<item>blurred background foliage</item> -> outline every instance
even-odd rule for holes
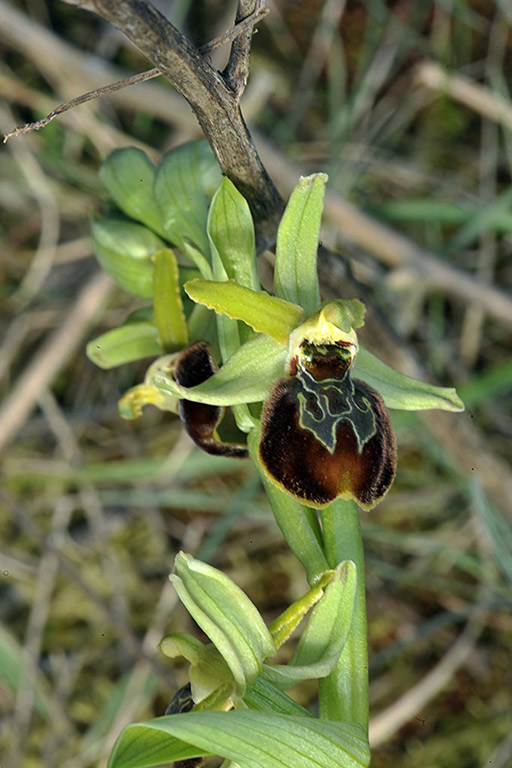
[[[367,555],[373,758],[373,768],[509,768],[512,764],[512,516],[511,311],[512,256],[511,131],[512,14],[508,0],[269,0],[270,12],[254,37],[250,80],[242,109],[271,176],[286,197],[300,172],[328,171],[331,195],[345,198],[404,237],[406,247],[422,246],[453,267],[453,281],[432,284],[429,263],[422,274],[375,252],[370,256],[332,214],[326,218],[323,242],[338,252],[341,266],[358,280],[363,297],[406,355],[422,362],[431,380],[457,386],[468,408],[465,415],[392,414],[400,449],[396,486],[382,504],[362,517]],[[107,203],[98,178],[98,164],[115,147],[137,145],[154,157],[200,133],[188,107],[161,78],[73,110],[40,132],[12,140],[0,149],[1,325],[0,339],[2,484],[0,494],[0,751],[2,768],[102,766],[120,729],[129,722],[163,714],[171,694],[186,681],[186,668],[169,664],[156,647],[164,632],[193,630],[166,577],[180,548],[227,571],[270,620],[306,588],[302,572],[284,545],[253,469],[247,464],[200,455],[182,432],[177,418],[148,408],[138,422],[121,421],[116,405],[119,395],[142,378],[146,364],[99,371],[84,356],[85,341],[118,324],[141,303],[120,293],[96,268],[89,235],[90,215]],[[0,0],[0,131],[40,118],[62,101],[151,66],[115,29],[82,9],[61,2]],[[217,0],[159,0],[159,8],[198,45],[231,27],[235,5]],[[505,291],[502,316],[490,299],[488,312],[458,284],[457,274],[477,277],[482,295],[493,285]],[[390,364],[401,364],[370,335],[365,342]],[[314,707],[314,686],[306,684],[295,692],[301,703]],[[227,51],[212,54],[212,63],[221,69]],[[342,291],[339,274],[332,274],[331,288]],[[262,274],[268,274],[271,259],[262,258]]]

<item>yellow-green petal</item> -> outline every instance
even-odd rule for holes
[[[197,279],[187,282],[184,287],[187,294],[195,301],[231,318],[243,321],[257,332],[263,333],[283,345],[288,343],[290,333],[303,321],[305,316],[302,308],[290,302],[272,296],[263,291],[255,291],[240,285],[234,279],[223,282]]]
[[[154,266],[153,285],[154,319],[157,328],[161,346],[163,352],[173,352],[185,347],[188,342],[188,332],[180,293],[178,264],[171,248],[163,248],[155,253],[153,257]]]

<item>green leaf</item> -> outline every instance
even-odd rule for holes
[[[396,371],[388,366],[365,349],[360,346],[353,370],[353,378],[359,379],[368,384],[380,393],[386,406],[393,409],[412,410],[437,409],[459,412],[464,410],[464,405],[454,389],[438,387],[407,376]]]
[[[161,236],[166,237],[157,209],[153,193],[153,188],[156,171],[155,167],[144,152],[139,149],[131,147],[118,149],[111,153],[102,164],[100,170],[100,178],[108,194],[120,209],[130,218],[142,223]]]
[[[185,252],[185,243],[188,241],[204,255],[209,255],[209,245],[206,231],[207,217],[207,201],[202,176],[206,155],[213,156],[208,144],[203,141],[193,141],[174,149],[165,156],[156,173],[154,188],[154,194],[158,211],[168,238]],[[218,169],[218,184],[222,180]]]
[[[287,344],[291,333],[304,319],[304,313],[301,307],[279,298],[270,295],[263,291],[254,291],[237,283],[233,279],[224,282],[196,279],[186,283],[184,287],[186,292],[193,300],[229,317],[241,320],[256,331],[265,334],[280,344]]]
[[[338,768],[366,768],[370,760],[369,747],[362,728],[352,723],[336,723],[298,716],[243,710],[234,710],[229,712],[205,711],[167,716],[129,726],[123,731],[114,748],[107,768],[145,768],[187,757],[216,754],[236,762],[242,768]]]
[[[178,264],[171,248],[165,248],[156,252],[153,257],[154,265],[154,278],[153,282],[154,290],[154,318],[158,333],[161,347],[164,352],[174,352],[187,346],[188,340],[188,332],[180,292]]]
[[[199,385],[189,388],[178,385],[172,378],[161,374],[153,376],[152,383],[166,393],[195,402],[225,406],[264,401],[268,397],[275,381],[283,376],[287,353],[287,349],[268,337],[259,335],[242,346],[218,372]]]
[[[115,281],[120,288],[134,296],[145,299],[153,299],[153,274],[154,268],[152,260],[154,253],[164,247],[164,242],[156,235],[144,226],[120,219],[105,218],[93,220],[91,230],[95,248],[95,255],[100,265]]]
[[[264,659],[275,652],[275,647],[270,634],[261,616],[254,605],[238,586],[222,572],[181,552],[176,558],[174,572],[170,577],[180,599],[196,622],[208,636],[231,670],[235,683],[235,691],[238,696],[243,696],[246,685],[258,676]]]
[[[161,351],[156,327],[148,322],[142,321],[140,322],[130,322],[122,326],[107,332],[88,343],[86,349],[86,353],[90,360],[103,369],[109,369],[133,361],[158,355]]]
[[[302,307],[307,315],[312,315],[320,303],[320,296],[317,272],[317,255],[321,220],[327,175],[322,172],[306,177],[301,177],[290,198],[278,229],[274,278],[274,287],[276,295]]]
[[[264,665],[262,677],[279,688],[284,689],[304,680],[325,677],[332,672],[343,650],[350,628],[354,604],[357,581],[356,567],[352,561],[345,561],[336,568],[334,576],[327,586],[323,597],[314,608],[294,654],[288,665]]]

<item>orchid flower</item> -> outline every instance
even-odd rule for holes
[[[151,376],[151,383],[166,396],[179,398],[179,411],[187,431],[199,447],[211,453],[241,457],[248,455],[243,443],[223,442],[218,431],[225,407],[233,407],[241,431],[259,433],[257,459],[266,477],[284,492],[308,507],[323,508],[336,499],[352,499],[368,510],[383,498],[394,480],[396,465],[396,446],[387,408],[414,410],[434,408],[457,411],[464,408],[454,389],[436,387],[396,372],[359,345],[356,330],[363,325],[365,308],[359,300],[341,300],[321,303],[316,268],[318,241],[326,174],[316,174],[300,180],[289,201],[278,231],[273,296],[262,290],[251,262],[255,255],[235,249],[233,232],[219,231],[219,220],[237,219],[248,229],[251,225],[243,200],[229,180],[224,179],[211,205],[208,232],[218,265],[214,279],[194,279],[185,283],[184,290],[193,301],[216,312],[219,336],[224,342],[224,363],[218,370],[208,343],[197,341],[177,357],[173,376],[159,369]],[[253,243],[252,229],[241,239]]]

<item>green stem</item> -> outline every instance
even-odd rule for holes
[[[337,666],[329,676],[319,681],[320,718],[324,719],[359,723],[367,734],[368,730],[369,699],[368,694],[368,660],[364,573],[364,553],[357,505],[352,501],[337,500],[321,512],[325,554],[330,568],[334,568],[343,560],[353,560],[357,569],[357,587],[351,629]]]
[[[266,478],[258,457],[259,431],[255,427],[248,436],[248,446],[250,455],[259,472],[272,508],[275,519],[288,545],[305,569],[309,585],[314,586],[325,571],[329,569],[326,557],[322,549],[322,538],[317,513],[313,510],[300,504],[278,488]]]

